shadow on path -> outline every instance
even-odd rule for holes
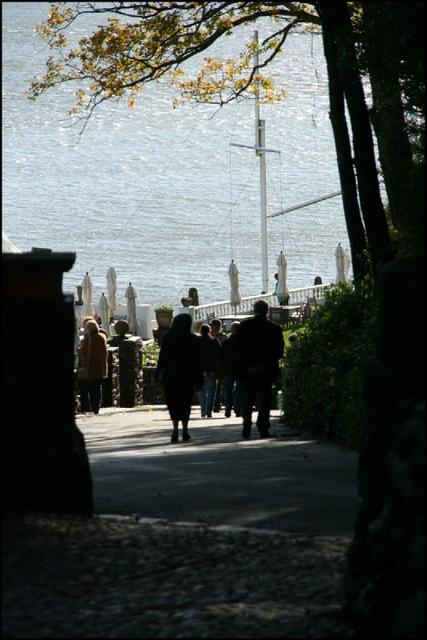
[[[289,532],[322,535],[351,535],[357,511],[357,454],[336,445],[316,441],[286,430],[278,419],[278,412],[273,412],[272,431],[279,437],[269,440],[260,440],[255,428],[251,440],[245,442],[241,437],[241,420],[235,418],[225,419],[221,413],[203,421],[194,407],[190,424],[191,442],[172,445],[170,441],[171,423],[166,410],[112,411],[105,415],[91,416],[78,420],[78,425],[84,434],[93,476],[96,513],[132,515],[178,521],[261,528]]]

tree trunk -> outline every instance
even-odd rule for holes
[[[404,188],[413,167],[411,147],[407,131],[403,109],[401,91],[397,67],[389,63],[386,74],[382,66],[378,64],[378,59],[382,60],[387,59],[387,50],[382,47],[384,41],[378,37],[375,47],[367,47],[365,51],[373,99],[373,107],[370,113],[372,122],[378,143],[378,151],[390,208],[390,214],[393,225],[400,230],[405,226],[405,215],[400,196]],[[363,10],[363,21],[372,30],[371,22],[375,21],[379,8],[376,3],[365,3]]]
[[[366,241],[365,232],[361,217],[357,194],[357,189],[352,158],[351,144],[345,114],[344,95],[337,64],[337,54],[334,42],[330,35],[329,29],[324,25],[322,32],[324,51],[327,67],[329,84],[330,118],[334,136],[345,218],[350,244],[354,277],[356,282],[362,279],[368,272],[366,249]]]
[[[381,199],[375,157],[372,132],[362,84],[359,74],[349,11],[346,3],[338,2],[318,2],[323,23],[336,47],[337,55],[337,65],[348,108],[353,136],[354,161],[358,180],[358,189],[360,204],[370,252],[373,273],[375,274],[380,266],[392,258],[391,243],[385,214]]]

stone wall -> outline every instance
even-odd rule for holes
[[[2,485],[3,509],[91,515],[93,511],[92,482],[84,438],[75,423],[74,364],[74,343],[75,325],[73,296],[64,296],[61,289],[63,272],[70,269],[75,259],[75,254],[52,254],[42,256],[26,254],[3,255],[2,340]]]

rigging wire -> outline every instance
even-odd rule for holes
[[[157,179],[154,183],[148,190],[142,202],[146,202],[149,197],[150,197],[160,181],[168,171],[171,165],[174,163],[177,156],[182,150],[189,138],[202,121],[202,115],[190,130],[184,139],[177,151],[171,157],[164,170],[159,175]],[[122,233],[123,233],[124,229],[128,227],[133,219],[142,208],[144,204],[140,203],[135,210],[123,223],[121,227],[117,232],[112,240],[103,253],[99,256],[97,258],[93,264],[88,270],[88,272],[92,272],[96,266],[105,256],[110,250]]]
[[[289,240],[288,247],[291,241],[294,246],[297,254],[308,279],[310,276],[309,268],[305,259],[305,254],[297,242],[295,235],[291,231],[291,229],[287,219],[285,220],[284,214],[281,218],[281,229],[282,251],[286,255],[284,247],[285,245],[285,225],[286,223],[288,232],[287,236]],[[282,154],[279,154],[279,178],[280,200],[281,209],[283,209],[283,194],[282,173],[283,169],[282,162]],[[275,134],[278,148],[280,148],[278,133],[278,129],[273,109],[270,110],[273,127],[273,130]],[[273,189],[276,193],[274,181],[272,181]],[[273,218],[269,218],[270,224]],[[267,170],[269,173],[268,164],[267,166]]]
[[[207,255],[211,249],[213,245],[217,240],[223,228],[230,218],[231,213],[231,209],[239,200],[241,196],[246,189],[256,169],[259,168],[259,160],[254,163],[254,164],[250,173],[246,181],[241,190],[234,201],[235,202],[230,203],[231,207],[220,224],[217,232],[210,243],[206,248],[206,249],[195,266],[194,271],[197,272],[199,268],[204,261]],[[174,302],[178,300],[180,295],[185,290],[185,286],[173,301]]]
[[[232,173],[232,163],[231,146],[229,146],[229,177],[230,199],[230,241],[231,261],[234,257],[233,246],[233,196]]]
[[[229,196],[230,212],[230,241],[231,261],[234,257],[233,244],[233,211],[234,205],[233,201],[232,164],[232,151],[230,143],[229,145],[229,186],[230,192]],[[231,131],[230,138],[232,138],[236,125],[237,119],[239,115],[240,109],[240,105],[238,102],[236,112]]]

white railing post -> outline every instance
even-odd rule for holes
[[[195,328],[195,313],[196,307],[194,306],[191,306],[187,307],[178,307],[178,314],[185,313],[190,315],[192,319],[191,331],[194,332]]]

